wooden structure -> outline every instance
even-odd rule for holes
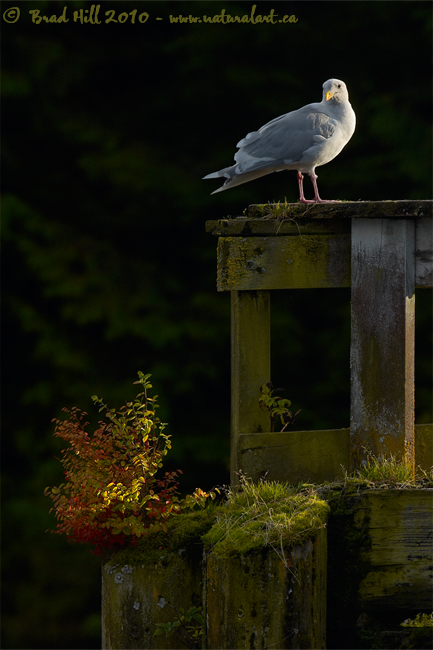
[[[228,557],[218,555],[217,546],[204,545],[202,536],[214,525],[217,512],[209,513],[205,524],[194,522],[190,513],[177,515],[166,537],[158,533],[140,539],[137,545],[118,551],[102,564],[102,649],[107,650],[178,649],[187,643],[182,629],[170,636],[154,636],[157,624],[166,624],[177,619],[174,607],[188,611],[192,606],[200,608],[205,620],[201,642],[194,646],[212,649],[246,649],[275,648],[282,649],[431,647],[427,645],[401,645],[403,632],[399,623],[422,612],[431,613],[432,574],[432,489],[361,489],[341,490],[329,501],[331,508],[327,523],[313,536],[289,547],[269,544],[263,535],[263,545],[244,555],[233,553]],[[175,535],[178,529],[186,530],[185,520],[192,524],[190,535]],[[278,504],[273,504],[272,516],[278,515]]]
[[[121,551],[102,566],[102,649],[107,650],[177,650],[181,647],[202,647],[210,649],[275,648],[291,650],[302,648],[326,648],[326,616],[327,544],[326,531],[323,527],[315,537],[284,551],[284,559],[273,548],[264,546],[259,552],[222,559],[203,549],[200,537],[179,549],[162,549],[157,557],[140,557],[140,552],[135,549],[128,564],[123,563]],[[165,624],[176,619],[176,614],[169,604],[188,611],[192,606],[199,607],[204,615],[205,622],[203,636],[195,646],[186,638],[182,639],[183,630],[177,629],[175,634],[154,636],[157,623]]]
[[[415,461],[427,469],[432,463],[432,425],[414,426],[414,347],[415,287],[433,287],[432,201],[402,201],[392,202],[285,206],[285,219],[263,216],[272,206],[252,206],[248,217],[207,222],[207,230],[218,237],[218,291],[231,291],[232,317],[232,479],[235,483],[239,468],[256,480],[266,471],[269,479],[292,482],[333,480],[342,465],[356,467],[364,460],[364,446],[376,455],[392,454],[414,466]],[[431,489],[344,490],[326,497],[331,509],[325,529],[295,546],[278,549],[267,543],[245,555],[218,556],[217,545],[206,548],[204,534],[212,528],[218,511],[208,512],[206,521],[195,528],[197,513],[177,515],[170,540],[151,535],[112,556],[103,566],[102,593],[102,647],[107,650],[118,648],[179,648],[176,636],[154,636],[156,624],[173,622],[173,609],[165,606],[168,597],[176,608],[201,607],[204,613],[203,646],[209,648],[319,648],[332,647],[361,647],[362,639],[376,635],[370,647],[398,647],[401,620],[431,606]],[[260,385],[270,381],[270,298],[272,289],[351,287],[351,429],[271,433],[269,414],[259,408]],[[378,626],[382,616],[399,627],[388,644],[389,631]],[[194,525],[188,534],[175,536],[180,521],[189,517]]]
[[[207,221],[206,230],[218,237],[218,291],[231,291],[232,377],[231,467],[233,481],[239,468],[254,478],[267,471],[268,478],[292,481],[333,479],[341,459],[349,461],[352,468],[359,466],[365,458],[367,448],[375,455],[393,455],[415,466],[414,385],[414,348],[415,288],[433,288],[433,254],[432,201],[386,201],[382,202],[352,202],[285,206],[284,216],[272,216],[272,205],[250,206],[248,217]],[[259,408],[259,387],[271,379],[270,356],[270,296],[273,289],[334,288],[351,287],[351,398],[350,443],[348,430],[270,433],[269,415]],[[422,445],[431,445],[432,426],[422,426]],[[315,454],[318,458],[316,467],[303,467]],[[296,433],[298,445],[292,444]]]

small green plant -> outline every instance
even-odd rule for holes
[[[138,538],[152,530],[167,530],[166,521],[172,516],[197,504],[203,506],[210,495],[214,499],[215,493],[206,493],[199,489],[183,499],[179,499],[177,478],[181,471],[166,472],[162,477],[157,474],[163,466],[163,460],[171,446],[170,436],[165,433],[166,424],[157,417],[157,396],[151,398],[148,391],[153,387],[149,381],[150,376],[139,372],[139,378],[137,382],[143,389],[136,398],[119,409],[111,409],[97,396],[91,397],[105,415],[92,435],[87,432],[86,413],[77,408],[63,410],[69,415],[65,420],[55,419],[55,435],[69,443],[69,447],[63,450],[61,461],[64,467],[65,482],[59,486],[45,489],[45,494],[51,498],[58,523],[55,532],[66,534],[70,542],[95,544],[97,554],[107,549],[113,550],[127,542],[134,544]]]
[[[422,627],[433,627],[433,614],[420,613],[416,615],[415,619],[407,619],[400,624],[403,627],[413,627],[417,628]]]
[[[261,395],[259,399],[259,405],[262,410],[266,409],[270,411],[271,423],[271,432],[274,432],[275,428],[275,424],[278,419],[281,423],[282,427],[281,432],[285,430],[287,426],[294,423],[296,417],[300,411],[299,410],[293,415],[289,408],[291,404],[290,400],[282,398],[278,396],[274,396],[274,392],[281,389],[274,389],[271,381],[262,385],[260,388]]]
[[[167,606],[174,610],[176,617],[174,620],[167,623],[160,623],[156,624],[155,637],[164,633],[167,637],[174,633],[179,640],[188,648],[201,648],[201,639],[203,632],[204,621],[201,608],[193,606],[185,612],[184,608],[178,608],[172,605],[162,597],[157,605],[161,608]]]

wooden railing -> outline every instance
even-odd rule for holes
[[[354,202],[308,205],[289,204],[277,217],[272,214],[272,206],[250,206],[248,217],[208,221],[205,229],[218,237],[218,291],[231,291],[232,379],[231,457],[232,481],[240,469],[255,479],[267,473],[268,478],[294,482],[332,480],[339,472],[341,464],[356,468],[366,459],[366,449],[376,456],[393,456],[414,467],[419,461],[424,466],[431,464],[432,425],[414,426],[414,362],[415,288],[433,288],[433,248],[432,201],[386,201],[382,202]],[[334,288],[351,287],[351,406],[350,429],[300,432],[270,433],[269,414],[259,407],[259,387],[271,380],[270,356],[270,298],[272,289]]]

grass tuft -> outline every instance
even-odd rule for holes
[[[412,467],[403,461],[397,460],[394,455],[374,457],[367,449],[367,459],[364,466],[349,474],[344,468],[344,480],[346,483],[360,481],[365,482],[367,487],[384,488],[393,488],[426,487],[433,482],[433,468],[428,472],[418,467],[413,477]]]
[[[256,484],[240,474],[240,491],[232,488],[226,488],[227,500],[223,508],[218,512],[215,524],[207,534],[202,537],[204,544],[217,556],[226,558],[243,555],[268,546],[273,548],[284,557],[284,548],[301,543],[314,535],[325,526],[330,508],[327,503],[318,497],[316,493],[301,494],[297,486],[291,486],[285,483],[262,481]]]

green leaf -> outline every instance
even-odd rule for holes
[[[162,626],[162,624],[157,624],[158,626],[153,635],[154,637],[160,635],[164,633],[165,631]],[[134,383],[138,383],[140,382],[136,382]]]

